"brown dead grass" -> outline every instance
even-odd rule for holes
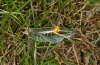
[[[52,50],[48,50],[46,57],[43,57],[45,52],[45,50],[43,49],[38,50],[37,54],[37,58],[44,58],[43,61],[46,61],[48,57],[52,57],[55,58],[60,65],[68,65],[68,63],[72,63],[78,65],[99,65],[100,63],[100,31],[98,31],[100,28],[100,11],[97,11],[100,7],[98,8],[97,8],[94,6],[89,6],[89,4],[92,4],[84,0],[79,0],[81,1],[75,0],[71,3],[72,2],[66,3],[67,8],[60,9],[60,6],[58,6],[58,0],[53,1],[55,2],[48,2],[47,8],[46,8],[47,10],[50,9],[49,16],[50,18],[56,22],[59,22],[60,20],[58,14],[62,17],[62,21],[63,21],[65,27],[72,28],[74,31],[75,29],[75,35],[71,38],[78,44],[76,44],[69,42],[64,42],[64,41],[57,46],[58,47]],[[23,55],[21,55],[24,49],[28,47],[26,44],[20,44],[23,43],[27,43],[19,38],[20,36],[16,34],[12,35],[11,31],[10,33],[9,30],[10,29],[6,30],[6,34],[4,42],[6,46],[9,50],[4,49],[3,51],[0,45],[0,60],[5,57],[7,61],[7,64],[5,61],[5,65],[15,64],[18,62],[22,62],[20,60],[22,56]],[[33,6],[35,12],[38,12],[37,16],[38,14],[39,18],[35,20],[37,21],[42,18],[42,15],[44,12],[43,8],[44,9],[42,1],[33,2],[36,3]],[[31,43],[33,43],[32,46],[29,47],[34,50],[34,42]],[[15,40],[16,42],[16,39],[19,40],[17,43],[14,43]],[[97,3],[92,3],[95,5],[99,4]],[[45,24],[46,27],[49,24]],[[82,2],[83,2],[83,4],[79,3]],[[46,44],[42,45],[45,46],[46,46]],[[66,0],[62,1],[65,2],[65,1]],[[29,26],[32,27],[32,25]],[[19,47],[22,46],[22,48]],[[17,53],[17,54],[15,53],[16,51]],[[13,38],[17,38],[15,39]]]

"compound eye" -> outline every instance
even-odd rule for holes
[[[28,28],[23,28],[22,31],[23,34],[30,34],[28,32]]]

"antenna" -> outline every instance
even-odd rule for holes
[[[63,22],[60,14],[58,14],[60,19],[60,24],[59,25],[63,26]]]

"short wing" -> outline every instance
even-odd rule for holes
[[[59,35],[54,35],[53,38],[56,39],[56,43],[59,43],[63,41],[64,37],[58,36]]]

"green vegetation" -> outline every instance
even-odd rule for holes
[[[100,30],[99,32],[100,26],[100,3],[98,2],[94,3],[94,1],[92,0],[84,1],[86,0],[78,0],[80,1],[72,0],[0,0],[0,65],[99,65],[100,63],[100,47],[99,49],[100,43]],[[55,22],[59,24],[60,19],[64,25],[64,26],[75,31],[75,34],[70,38],[78,44],[75,44],[66,39],[60,43],[58,44],[53,44],[45,42],[36,42],[35,40],[31,40],[29,36],[30,35],[27,35],[23,34],[23,28],[27,27],[28,28],[37,28],[48,27],[52,27],[52,26],[49,19],[46,17],[49,17]],[[61,19],[58,17],[61,16]]]

